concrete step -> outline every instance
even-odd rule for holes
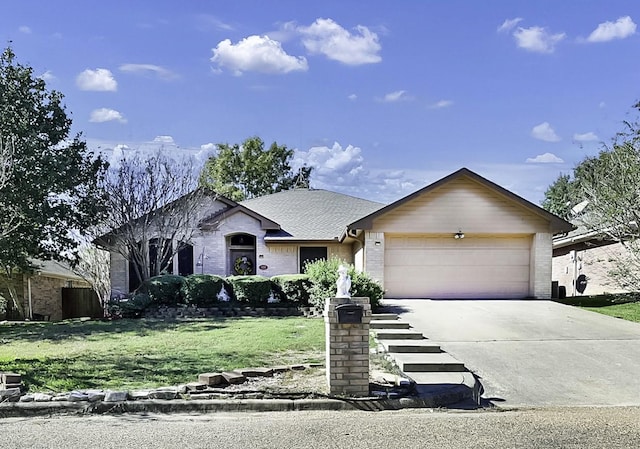
[[[416,372],[460,372],[467,371],[463,363],[457,360],[447,353],[394,353],[388,354],[393,358],[400,369],[409,376]]]
[[[372,320],[370,323],[370,329],[410,329],[410,324],[406,322],[397,320]]]
[[[437,402],[430,398],[438,398],[439,401],[448,403],[446,405],[457,404],[463,406],[460,408],[475,409],[481,404],[481,396],[483,391],[483,387],[479,380],[470,372],[439,372],[421,373],[411,373],[409,377],[416,382],[416,388],[419,398],[424,398],[422,406],[437,406]]]
[[[379,340],[379,342],[383,347],[385,352],[390,353],[438,353],[442,352],[440,345],[425,339],[423,340]]]
[[[448,385],[467,384],[472,386],[477,381],[471,372],[466,371],[464,372],[414,372],[407,376],[419,385]]]
[[[425,338],[422,333],[406,329],[372,329],[375,335],[378,340],[420,340]]]
[[[398,314],[392,313],[380,313],[376,314],[372,314],[372,318],[371,316],[372,321],[377,320],[396,320],[399,318]]]

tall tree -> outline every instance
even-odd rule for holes
[[[542,203],[542,207],[552,213],[564,219],[570,218],[572,206],[575,204],[574,190],[571,177],[569,174],[560,174],[556,180],[545,192],[545,197]]]
[[[297,171],[292,170],[291,162],[294,152],[285,146],[273,142],[267,150],[263,141],[257,137],[252,137],[247,139],[240,145],[219,144],[217,154],[207,160],[200,176],[200,185],[210,188],[218,193],[235,201],[239,201],[296,187],[308,187],[312,167],[303,166]]]
[[[624,122],[624,129],[614,137],[611,145],[604,145],[598,156],[586,158],[576,166],[571,179],[560,179],[547,190],[547,199],[551,198],[549,192],[560,191],[566,187],[574,204],[584,201],[588,204],[583,212],[574,218],[589,229],[598,232],[604,239],[618,242],[627,249],[622,257],[614,262],[614,268],[610,273],[614,281],[624,289],[637,290],[640,282],[640,125],[636,122]],[[640,102],[633,107],[640,111]]]
[[[103,188],[106,194],[109,213],[103,223],[104,235],[99,236],[93,241],[102,249],[120,254],[125,259],[130,262],[136,276],[141,281],[166,271],[171,265],[173,256],[188,245],[197,228],[197,223],[200,218],[203,196],[210,194],[206,188],[196,189],[197,175],[190,159],[178,161],[169,158],[160,152],[150,156],[144,156],[137,153],[123,157],[104,179]]]
[[[100,219],[103,211],[103,198],[97,184],[107,168],[106,162],[89,151],[80,135],[70,136],[72,123],[62,102],[63,96],[60,92],[47,89],[45,81],[35,76],[32,68],[18,63],[11,48],[6,48],[0,56],[0,134],[3,138],[3,145],[11,144],[11,164],[4,185],[0,190],[0,208],[3,212],[0,218],[0,263],[5,275],[6,286],[17,310],[24,316],[24,311],[11,278],[16,274],[30,270],[34,259],[46,260],[63,259],[66,253],[76,248],[78,244],[71,231],[82,234]]]

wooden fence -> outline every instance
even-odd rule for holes
[[[104,310],[95,292],[89,288],[62,288],[62,319],[77,318],[81,317],[104,318]]]

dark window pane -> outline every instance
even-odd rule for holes
[[[305,264],[318,260],[327,260],[327,247],[300,247],[300,273],[305,273]]]

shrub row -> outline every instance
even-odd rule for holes
[[[278,306],[307,306],[311,305],[322,308],[326,299],[335,295],[338,266],[343,262],[337,259],[331,259],[327,261],[317,261],[306,265],[307,274],[281,275],[269,278],[262,276],[232,276],[224,278],[219,276],[204,274],[195,274],[184,277],[175,275],[160,275],[147,280],[132,294],[125,298],[112,301],[109,308],[112,315],[127,317],[139,317],[149,308],[163,306],[173,307],[183,305],[203,308],[219,306],[224,304],[263,307],[276,302]],[[383,293],[381,286],[372,280],[364,273],[359,273],[351,265],[348,270],[352,280],[351,296],[369,296],[373,309],[378,306]]]

